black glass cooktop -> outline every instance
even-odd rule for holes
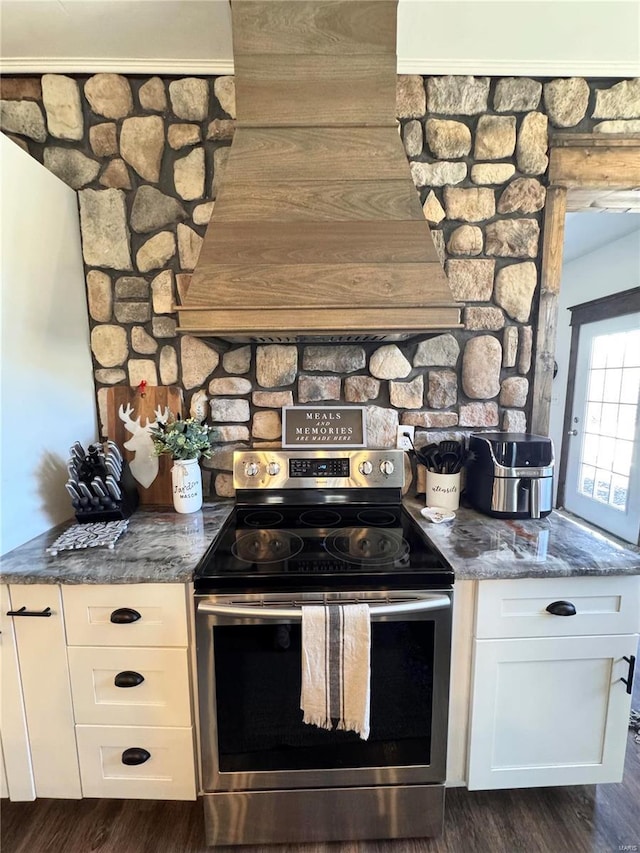
[[[195,570],[195,588],[199,591],[231,591],[258,592],[271,590],[290,591],[349,588],[398,589],[443,588],[453,583],[453,572],[406,511],[398,505],[354,506],[277,506],[236,507]]]

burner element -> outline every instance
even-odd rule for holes
[[[289,559],[302,551],[304,544],[302,539],[293,532],[282,530],[273,530],[261,529],[239,535],[231,547],[232,554],[241,561],[249,563],[275,563]]]
[[[365,527],[335,530],[331,532],[325,539],[324,544],[325,548],[330,555],[339,559],[352,563],[378,566],[387,565],[407,557],[409,553],[409,546],[405,539],[396,531],[373,529]]]
[[[328,509],[314,509],[303,512],[299,518],[299,523],[312,527],[332,527],[341,521],[341,517],[339,513]]]
[[[259,510],[257,511],[248,513],[243,520],[246,525],[258,528],[264,528],[280,524],[283,520],[283,515],[277,511],[265,510]]]
[[[392,513],[387,511],[376,509],[368,509],[357,514],[357,518],[365,525],[380,526],[385,526],[393,524],[397,524],[397,517]]]

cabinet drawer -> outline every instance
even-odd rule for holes
[[[102,727],[98,726],[77,726],[76,731],[83,797],[133,799],[168,799],[191,800],[196,798],[193,733],[191,728]],[[142,763],[134,765],[123,764],[123,755],[130,749],[145,750],[150,756]]]
[[[91,725],[170,726],[191,726],[187,649],[171,649],[87,647],[69,647],[68,652],[76,723]]]
[[[124,584],[96,586],[62,586],[68,645],[146,646],[187,646],[186,591],[184,585],[172,584]],[[134,621],[115,623],[112,618],[134,619]]]
[[[604,577],[577,577],[483,581],[479,581],[475,637],[480,638],[506,638],[609,634],[632,634],[640,631],[640,576],[608,576]],[[576,614],[569,616],[554,615],[545,609],[554,602],[567,602],[575,606]]]

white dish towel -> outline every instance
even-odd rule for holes
[[[335,719],[339,730],[354,730],[365,741],[369,735],[370,701],[370,614],[367,604],[333,604],[321,606],[302,606],[302,679],[301,702],[305,723],[331,730]]]

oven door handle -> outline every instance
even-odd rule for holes
[[[271,607],[260,605],[247,606],[232,604],[215,604],[207,602],[198,602],[198,612],[207,615],[257,619],[261,621],[282,620],[297,622],[302,621],[302,611],[306,605],[289,607]],[[365,601],[356,603],[367,603],[369,607],[372,618],[428,611],[443,610],[451,607],[451,598],[446,595],[437,595],[407,601],[377,604],[370,604]],[[340,601],[329,602],[340,605]]]

